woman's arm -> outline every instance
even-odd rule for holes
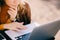
[[[16,31],[25,30],[27,28],[22,24],[24,23],[13,22],[12,23],[8,23],[7,25],[7,23],[3,24],[0,24],[0,30],[8,29],[11,30]]]
[[[1,24],[0,25],[0,30],[4,30],[4,27],[3,26],[5,25]]]
[[[4,24],[0,24],[0,30],[4,30]],[[10,19],[8,19],[6,23],[6,24],[11,23]]]

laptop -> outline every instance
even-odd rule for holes
[[[0,32],[0,40],[6,40],[6,39]]]
[[[56,20],[56,21],[48,23],[48,24],[41,25],[40,27],[36,27],[32,32],[29,38],[29,40],[52,40],[50,38],[54,37],[60,28],[60,20]]]
[[[40,26],[40,24],[36,22],[35,22],[25,25],[27,28],[26,30],[21,30],[18,32],[10,30],[5,31],[5,33],[11,38],[9,39],[16,40],[20,38],[18,37],[22,37],[21,36],[32,32],[34,28]]]

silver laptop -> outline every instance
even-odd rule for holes
[[[6,34],[13,40],[18,40],[16,39],[22,35],[26,35],[25,34],[31,33],[34,28],[40,26],[37,22],[33,22],[35,23],[30,23],[32,24],[24,25],[28,28],[25,30],[21,30],[18,32],[17,32],[10,30],[5,31]]]
[[[58,20],[53,22],[40,26],[41,27],[36,27],[32,32],[29,38],[29,40],[48,40],[50,38],[54,37],[60,28],[60,20]]]

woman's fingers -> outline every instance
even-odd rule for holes
[[[12,14],[16,15],[17,13],[17,9],[15,10],[11,8],[9,8],[8,12],[9,10]]]
[[[17,14],[17,7],[11,6],[8,11],[7,11],[10,16],[11,21],[13,18],[14,20]]]
[[[13,30],[13,31],[20,32],[20,30],[16,28],[14,29]]]
[[[22,30],[28,29],[27,28],[27,27],[20,25],[21,26],[17,27],[17,29]]]
[[[16,11],[17,11],[17,8],[13,9],[14,8],[9,8],[9,10]]]
[[[14,12],[8,11],[8,15],[9,14],[11,19],[15,19],[15,17],[15,16],[17,16],[12,13]]]
[[[19,29],[23,29],[24,30],[28,28],[24,25],[22,24],[25,22],[18,23],[19,26],[18,27]]]
[[[12,6],[9,7],[15,10],[16,7],[17,9],[17,6],[10,5]]]
[[[8,14],[12,16],[12,15],[15,16],[16,16],[17,13],[14,11],[8,10]]]
[[[8,13],[10,16],[10,18],[15,18],[17,14],[17,10],[13,10],[11,7],[8,11]]]
[[[20,22],[20,24],[16,24],[14,28],[12,29],[15,31],[19,32],[19,31],[27,29],[28,28],[23,25],[22,26]]]
[[[19,27],[15,27],[20,30],[24,30],[28,28],[22,25],[17,26]]]
[[[23,25],[23,22],[19,23],[18,22],[14,22],[15,28],[20,29],[18,30],[23,30],[27,29],[27,27]]]

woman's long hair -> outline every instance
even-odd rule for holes
[[[31,12],[29,4],[28,4],[26,1],[24,6],[23,3],[20,2],[20,4],[18,6],[18,13],[16,17],[19,22],[24,22],[24,26],[25,24],[29,24],[31,21]]]

